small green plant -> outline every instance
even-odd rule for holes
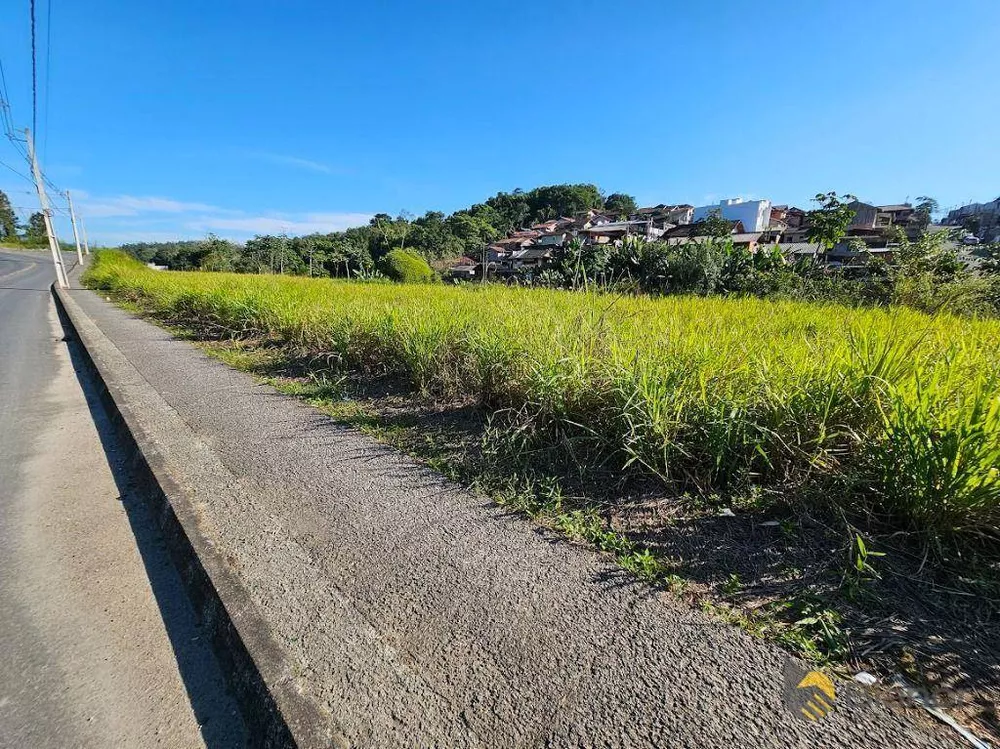
[[[871,562],[876,558],[884,556],[883,552],[870,551],[860,533],[855,533],[850,546],[849,563],[845,571],[842,584],[849,598],[857,598],[863,591],[866,585],[875,580],[882,578]]]
[[[721,586],[721,590],[724,596],[729,597],[735,596],[742,588],[742,581],[738,573],[731,573],[724,581]]]

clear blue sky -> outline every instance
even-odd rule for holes
[[[741,195],[804,205],[818,191],[848,191],[874,202],[895,202],[929,193],[944,206],[1000,196],[1000,3],[995,0],[783,0],[768,2],[551,2],[288,2],[52,0],[51,71],[41,76],[39,142],[45,170],[58,185],[77,191],[92,237],[104,242],[202,236],[209,231],[239,239],[259,232],[330,230],[363,221],[374,212],[454,210],[503,190],[567,181],[593,181],[606,191],[633,193],[641,203],[704,202]],[[29,0],[0,0],[4,29],[2,54],[16,124],[30,124]],[[41,72],[45,67],[47,0],[38,0]],[[0,189],[31,189],[6,169],[0,169]],[[0,159],[19,167],[16,152],[4,141]],[[33,206],[31,195],[12,192],[15,204]]]

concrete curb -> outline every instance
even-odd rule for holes
[[[118,350],[66,291],[53,286],[52,290],[61,323],[79,339],[86,364],[98,387],[104,407],[126,452],[130,469],[145,494],[196,611],[246,723],[251,747],[330,747],[333,742],[328,728],[329,720],[318,705],[300,693],[294,686],[288,660],[245,588],[220,551],[200,532],[195,508],[188,494],[170,475],[167,464],[150,435],[146,434],[129,408],[128,399],[118,384],[112,352]]]

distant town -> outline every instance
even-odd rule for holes
[[[810,241],[809,211],[798,207],[772,204],[770,200],[746,200],[735,197],[713,205],[667,204],[639,208],[623,219],[606,210],[591,210],[540,222],[510,232],[506,238],[488,244],[482,259],[464,258],[448,270],[453,278],[481,277],[484,266],[489,274],[499,278],[525,275],[543,269],[555,259],[559,249],[574,239],[585,245],[617,243],[630,236],[674,245],[702,240],[716,235],[720,223],[707,220],[713,217],[728,222],[727,240],[754,253],[761,246],[777,247],[788,261],[810,258],[831,267],[850,267],[873,255],[891,263],[901,235],[912,241],[927,232],[950,231],[950,242],[968,248],[1000,239],[1000,197],[988,203],[974,203],[951,210],[939,223],[932,223],[930,207],[909,203],[874,205],[856,199],[846,204],[854,215],[843,238],[827,251],[820,253],[816,241]]]

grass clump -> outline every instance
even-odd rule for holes
[[[928,315],[905,309],[851,309],[836,305],[692,297],[647,298],[536,289],[411,286],[214,273],[157,273],[118,253],[100,253],[85,278],[90,285],[116,294],[165,319],[195,327],[208,336],[270,339],[321,361],[334,373],[352,371],[399,377],[424,394],[475,399],[489,415],[499,445],[520,460],[557,463],[577,471],[656,480],[677,490],[706,495],[766,487],[769,496],[820,497],[851,514],[914,535],[936,549],[995,548],[1000,537],[1000,387],[1000,322]]]

